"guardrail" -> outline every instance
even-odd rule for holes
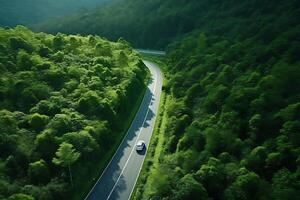
[[[150,55],[161,56],[165,56],[166,54],[166,52],[164,51],[153,50],[143,49],[134,49],[140,53]]]

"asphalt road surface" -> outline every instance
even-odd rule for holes
[[[162,75],[160,70],[155,64],[148,61],[144,61],[145,64],[149,69],[151,73],[151,77],[143,99],[139,109],[127,133],[113,157],[100,177],[85,199],[86,200],[125,200],[129,199],[133,190],[143,164],[146,154],[146,153],[154,127],[156,117],[158,110],[162,85]],[[136,153],[135,146],[138,140],[144,140],[146,144],[146,147],[142,153]]]

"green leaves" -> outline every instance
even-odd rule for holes
[[[32,196],[24,194],[18,193],[20,194],[15,194],[9,197],[8,200],[34,200],[34,198]]]
[[[185,17],[203,14],[203,18],[193,18],[198,28],[183,36],[177,32],[173,34],[179,36],[167,49],[167,87],[166,94],[170,100],[165,106],[166,113],[163,120],[164,133],[158,136],[164,138],[164,142],[161,146],[158,172],[143,175],[147,178],[144,189],[143,199],[150,199],[149,196],[159,199],[176,199],[177,195],[182,199],[195,199],[188,195],[195,184],[199,188],[204,188],[208,196],[213,199],[247,200],[254,199],[264,200],[269,199],[292,199],[299,197],[299,163],[300,101],[299,94],[300,78],[299,57],[296,52],[300,47],[298,43],[299,27],[292,26],[294,14],[288,15],[286,13],[295,13],[299,6],[290,1],[285,1],[286,7],[269,1],[268,5],[260,10],[256,9],[257,2],[251,0],[242,2],[198,1],[188,2],[189,8],[199,6],[198,13],[185,11],[183,4],[177,11],[176,7],[185,1],[176,2],[164,1],[159,10],[163,10],[165,5],[169,5],[167,13],[173,12],[180,16],[181,12],[186,12]],[[157,180],[160,188],[147,185],[154,184],[153,180]],[[251,24],[247,16],[252,13]],[[184,120],[185,113],[189,116],[189,120]],[[135,37],[132,41],[140,42]],[[180,21],[175,27],[180,27]],[[171,21],[168,26],[173,27]],[[174,161],[171,166],[169,160]]]
[[[58,50],[62,49],[64,44],[65,44],[64,37],[62,34],[57,34],[53,39],[53,45],[54,49]]]
[[[95,139],[86,131],[80,131],[79,133],[77,132],[67,133],[63,135],[62,139],[67,142],[73,144],[80,153],[81,151],[82,156],[86,156],[84,157],[89,158],[92,156],[90,155],[95,155],[97,152],[99,155],[99,146]]]
[[[24,71],[28,70],[29,71],[33,65],[33,62],[31,60],[31,56],[26,52],[22,50],[18,52],[17,57],[17,66],[19,71]]]
[[[37,183],[45,183],[49,181],[50,175],[49,170],[44,160],[40,160],[29,164],[28,172],[28,176],[29,176],[32,182]]]
[[[0,179],[0,196],[6,199],[13,193],[23,193],[30,194],[37,199],[66,199],[64,195],[70,186],[66,184],[64,171],[52,165],[57,165],[68,169],[71,183],[73,185],[71,167],[76,161],[81,163],[73,168],[76,172],[74,179],[76,188],[81,184],[80,180],[92,180],[92,167],[96,163],[103,162],[109,151],[122,136],[123,130],[128,117],[144,89],[147,76],[146,69],[136,52],[132,51],[131,47],[123,41],[119,43],[113,43],[97,36],[83,37],[79,35],[73,36],[59,34],[55,36],[43,33],[35,33],[24,27],[19,27],[8,29],[0,28],[0,169],[3,173]],[[12,186],[2,187],[2,182]]]
[[[36,113],[32,115],[31,116],[29,120],[30,125],[37,131],[41,131],[45,127],[49,120],[49,117],[45,115],[41,115],[37,113]]]
[[[190,173],[182,178],[181,178],[177,184],[177,190],[173,190],[174,198],[172,199],[176,200],[189,199],[208,200],[209,199],[205,188],[204,188],[202,184],[196,181]]]
[[[77,161],[81,154],[75,151],[72,144],[67,143],[63,142],[64,143],[61,143],[59,148],[56,153],[56,156],[58,157],[53,158],[52,162],[57,165],[64,167],[68,167],[70,179],[71,185],[73,188],[73,180],[71,170],[71,165]]]
[[[60,144],[59,148],[56,153],[56,157],[52,160],[54,164],[64,167],[70,166],[71,165],[77,161],[80,156],[80,153],[76,152],[72,144],[67,143],[63,142],[65,143]]]
[[[9,39],[10,45],[13,50],[17,50],[22,49],[28,52],[31,52],[33,50],[31,45],[26,42],[23,38],[19,37],[13,37]]]

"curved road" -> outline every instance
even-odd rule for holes
[[[143,164],[146,154],[146,153],[154,127],[157,112],[159,104],[162,85],[162,75],[160,70],[155,64],[148,61],[144,61],[145,64],[149,69],[151,73],[151,77],[143,99],[139,109],[126,135],[120,145],[115,154],[98,180],[85,199],[86,200],[125,200],[129,199],[133,190]],[[144,152],[138,153],[135,150],[135,145],[138,140],[144,140],[146,144],[146,148]]]

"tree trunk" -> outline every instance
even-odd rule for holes
[[[70,165],[68,165],[69,173],[70,180],[71,184],[71,187],[73,187],[73,181],[71,171]]]

